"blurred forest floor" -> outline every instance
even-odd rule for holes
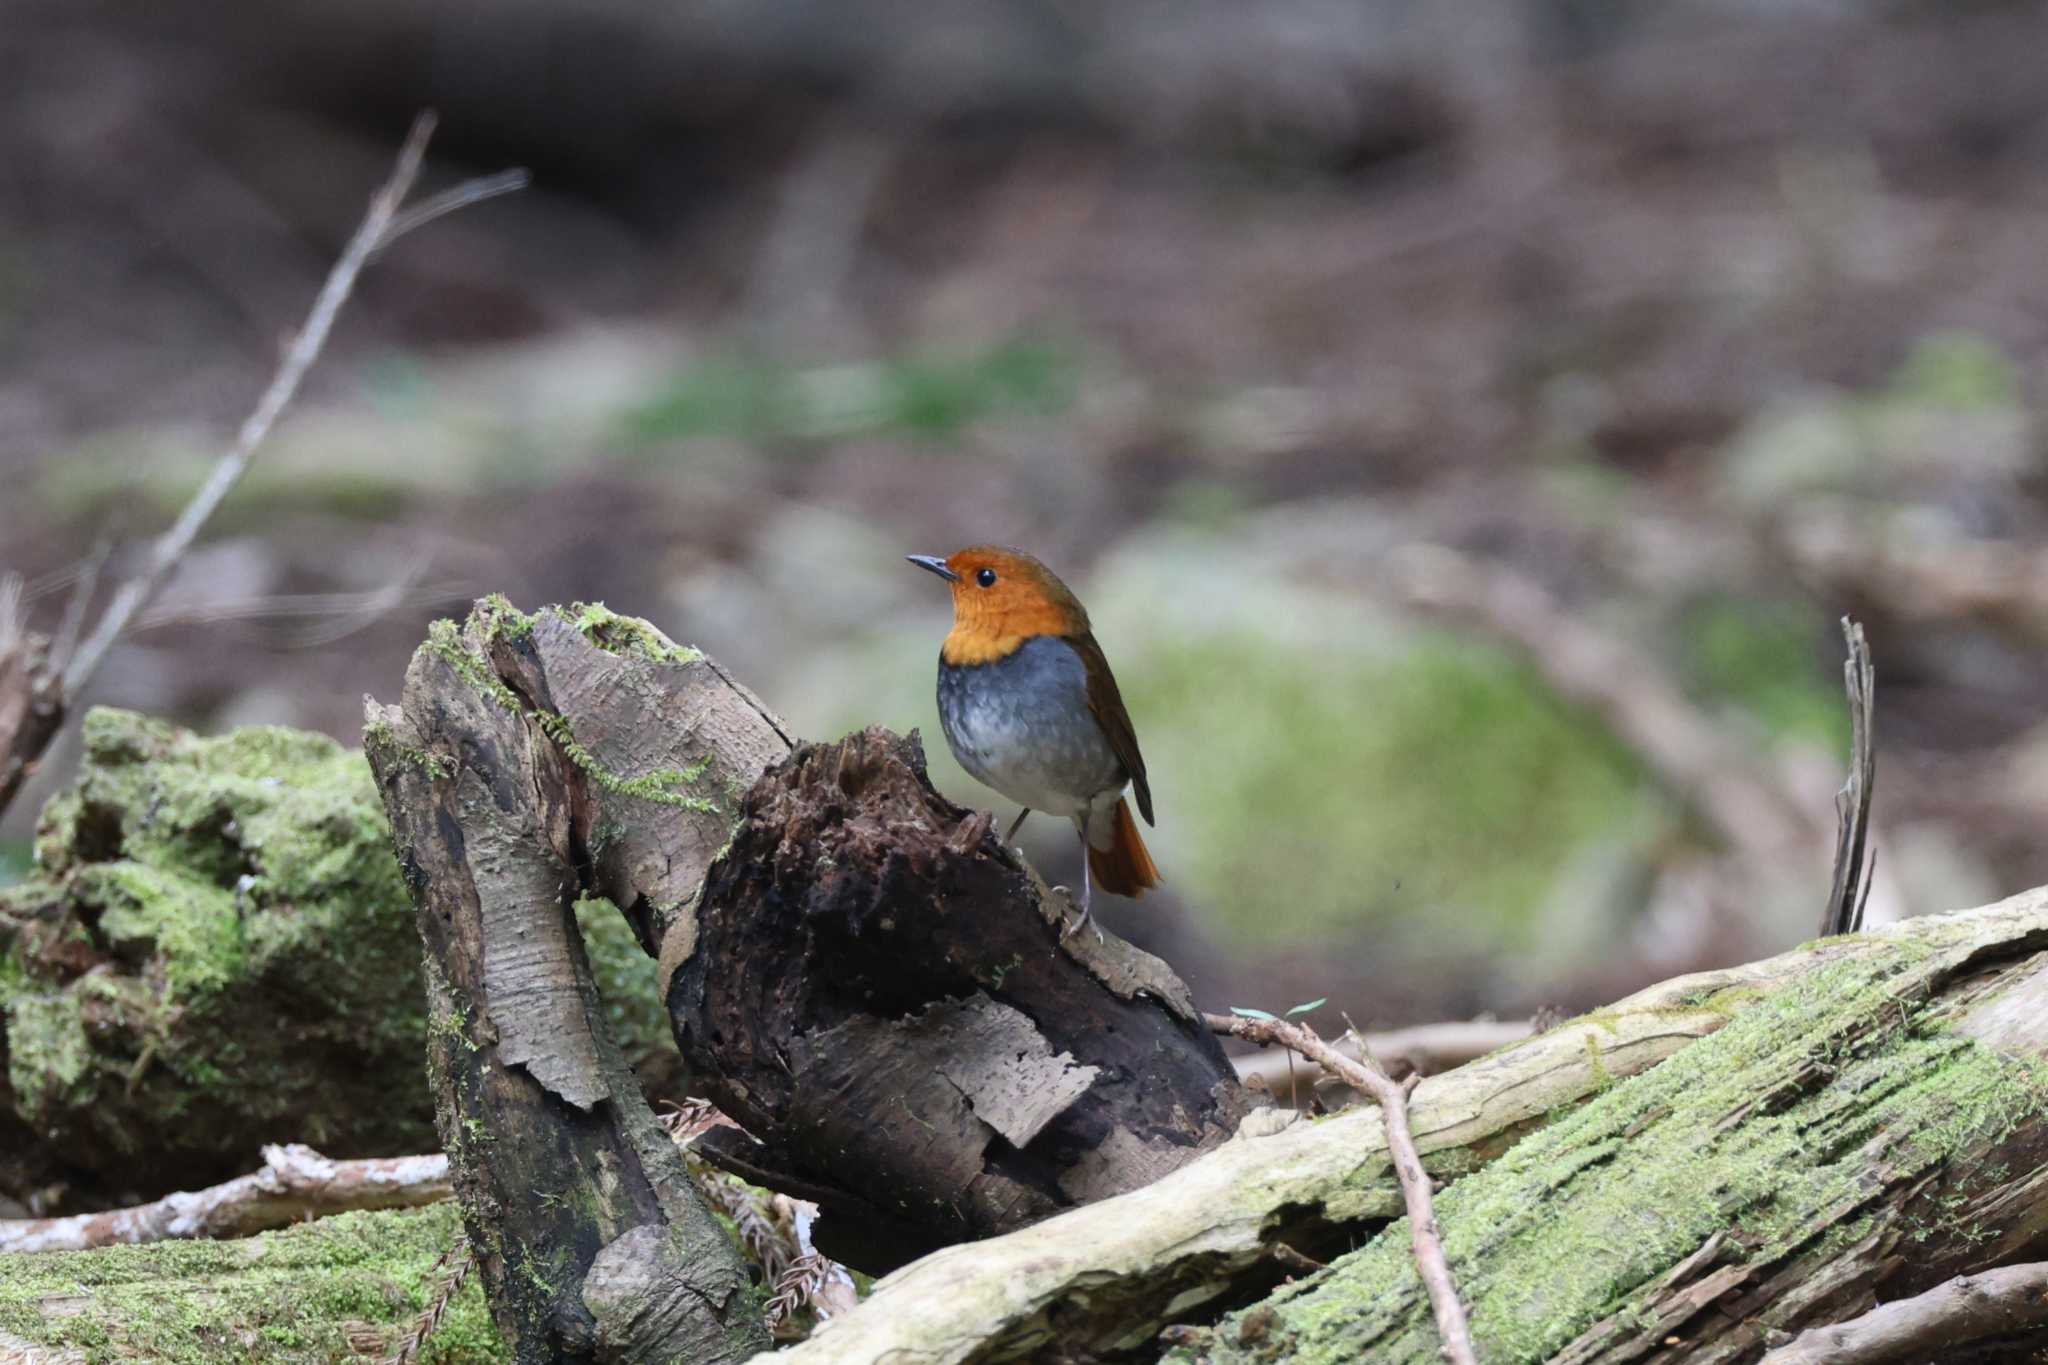
[[[2048,358],[2048,11],[2028,5],[1674,3],[1645,13],[1567,0],[1486,14],[1418,4],[1218,3],[1111,13],[1044,0],[687,7],[233,0],[196,12],[7,0],[0,27],[0,562],[28,573],[47,615],[97,541],[135,542],[163,527],[251,402],[416,107],[442,112],[430,187],[515,162],[533,167],[533,189],[432,225],[372,268],[301,402],[93,696],[209,729],[276,721],[356,739],[364,693],[390,699],[427,621],[488,590],[521,604],[601,598],[711,652],[815,737],[874,722],[936,738],[930,679],[946,603],[900,556],[995,538],[1032,548],[1078,586],[1116,665],[1152,766],[1166,894],[1104,918],[1176,962],[1211,1008],[1333,996],[1365,1025],[1595,1002],[1646,979],[1808,938],[1827,885],[1823,851],[1729,882],[1713,830],[1600,715],[1557,697],[1521,651],[1434,625],[1388,588],[1403,547],[1444,545],[1626,644],[1824,823],[1844,755],[1838,616],[1866,621],[1878,664],[1880,858],[1902,912],[1952,909],[2048,880],[2048,500],[2042,407]],[[71,762],[61,751],[0,833],[19,861],[33,812]],[[1026,841],[1052,875],[1073,874],[1070,843],[1043,820]],[[988,797],[934,753],[935,780],[966,805]]]

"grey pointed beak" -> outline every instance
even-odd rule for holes
[[[959,582],[959,576],[947,566],[943,558],[927,555],[907,555],[907,561],[931,572],[950,582]]]

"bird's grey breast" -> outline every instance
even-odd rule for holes
[[[1007,797],[1031,808],[1070,815],[1103,790],[1121,787],[1128,778],[1088,705],[1086,669],[1072,646],[1057,636],[1039,636],[1028,640],[1005,658],[978,665],[939,665],[938,707],[950,748],[967,772]]]

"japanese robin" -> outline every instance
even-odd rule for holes
[[[1148,825],[1154,819],[1145,768],[1129,715],[1083,606],[1059,578],[1028,553],[996,546],[974,546],[945,557],[911,555],[909,561],[949,581],[954,621],[939,654],[937,706],[949,747],[967,773],[1024,808],[1006,834],[1007,843],[1034,809],[1071,819],[1085,848],[1080,917],[1066,934],[1089,922],[1093,886],[1134,898],[1160,880],[1123,795],[1128,784]]]

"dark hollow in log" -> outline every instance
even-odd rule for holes
[[[678,1042],[703,1091],[761,1141],[729,1134],[706,1154],[740,1173],[820,1202],[819,1249],[861,1269],[882,1272],[937,1246],[1012,1230],[1064,1209],[1143,1186],[1229,1138],[1244,1110],[1243,1090],[1179,981],[1160,960],[1087,930],[1059,941],[1072,906],[996,840],[989,815],[956,808],[931,787],[918,743],[872,729],[833,744],[803,745],[747,793],[738,830],[705,879],[691,952],[673,964],[666,998]]]

